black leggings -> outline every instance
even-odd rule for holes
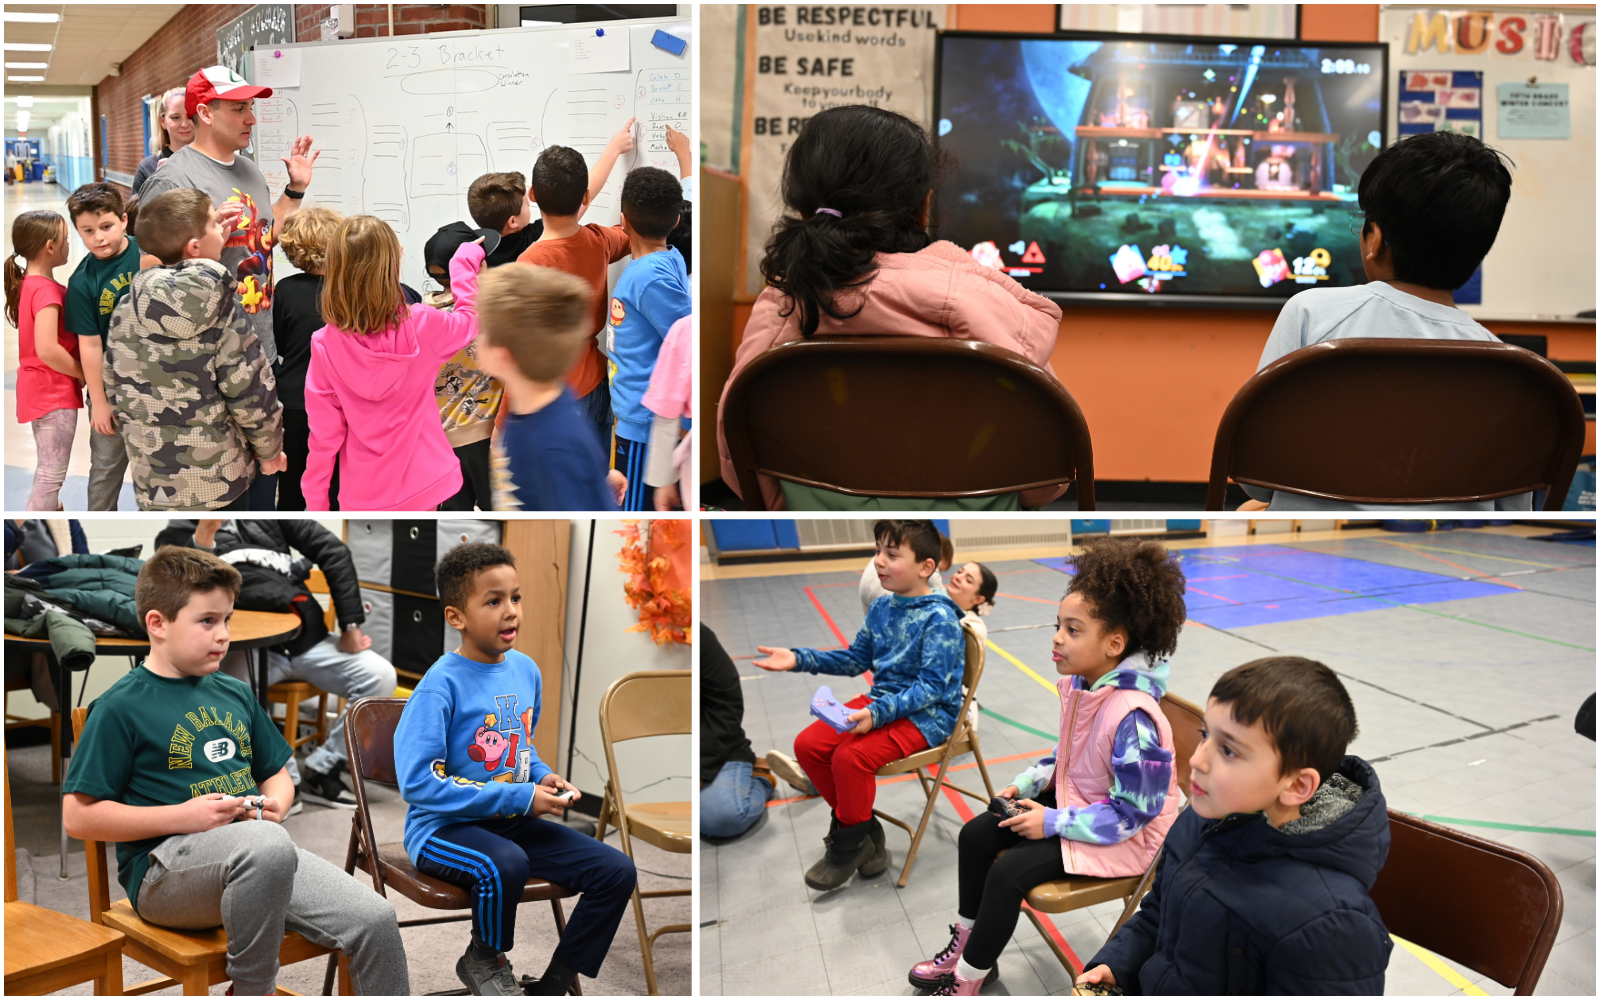
[[[1067,878],[1060,839],[1051,835],[1034,841],[999,827],[1000,818],[985,810],[964,825],[959,836],[958,886],[959,890],[958,914],[975,922],[962,957],[969,965],[981,969],[992,968],[1017,927],[1021,905],[1030,890],[1041,883]],[[1035,801],[1053,808],[1056,802],[1052,791],[1035,797]],[[1007,851],[1003,857],[995,858],[1002,849]]]

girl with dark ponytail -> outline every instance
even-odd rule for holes
[[[753,308],[732,370],[735,375],[756,356],[780,344],[816,335],[901,335],[979,340],[1007,348],[1048,369],[1060,321],[1060,308],[997,271],[979,264],[959,246],[929,236],[930,213],[943,157],[922,127],[902,114],[873,106],[855,105],[828,109],[808,120],[788,152],[781,184],[785,212],[766,243],[760,269],[768,284]],[[794,485],[761,477],[768,505],[783,506],[788,493],[808,505],[835,496],[822,491],[794,491]],[[1026,506],[1042,506],[1065,488],[1048,487],[1020,497]],[[718,416],[724,480],[739,489]]]
[[[20,213],[13,223],[9,253],[3,264],[6,320],[18,328],[19,365],[15,391],[18,423],[31,424],[35,440],[37,463],[27,511],[54,511],[60,509],[59,492],[65,477],[82,400],[83,372],[78,355],[77,338],[62,328],[65,288],[54,280],[54,269],[66,265],[69,253],[69,231],[65,218],[52,211],[37,210]]]

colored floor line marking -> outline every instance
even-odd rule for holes
[[[985,645],[1018,668],[1027,675],[1058,696],[1059,692],[1055,685],[1049,682],[1011,654],[1000,647],[990,640],[986,640]]]
[[[1053,605],[1059,604],[1059,601],[1053,600],[1043,599],[1007,593],[997,593],[996,596],[1025,601],[1039,603],[1043,603]]]
[[[1463,571],[1472,574],[1475,578],[1488,580],[1515,590],[1523,590],[1519,586],[1451,561],[1440,558],[1423,551],[1418,547],[1387,539],[1379,539],[1386,544],[1396,546],[1440,563]]]
[[[1395,935],[1391,935],[1392,940],[1408,951],[1466,995],[1473,996],[1488,996],[1485,992],[1472,984],[1433,953]]]
[[[1463,617],[1439,612],[1414,604],[1405,604],[1380,597],[1342,589],[1252,568],[1251,572],[1264,576],[1296,583],[1335,593],[1339,593],[1432,615],[1531,639],[1589,652],[1597,652],[1594,648],[1571,643],[1486,623]],[[1236,561],[1236,557],[1214,556],[1210,558],[1222,561]]]
[[[1056,740],[1057,736],[1018,722],[980,705],[979,710],[981,714],[989,716],[999,721],[1037,736],[1050,740]]]
[[[1549,569],[1582,568],[1591,565],[1586,563],[1566,564],[1551,564],[1495,555],[1487,553],[1449,549],[1435,546],[1419,546],[1419,549],[1424,548],[1433,551],[1466,556],[1480,557]]]
[[[1231,604],[1238,605],[1242,605],[1242,602],[1231,599],[1224,596],[1207,592],[1191,586],[1187,586],[1186,589],[1214,599],[1224,600]]]
[[[1429,821],[1444,824],[1478,827],[1513,831],[1595,838],[1597,833],[1593,830],[1574,829],[1512,824],[1488,821],[1474,820],[1431,815],[1423,815],[1419,818]]]
[[[805,586],[804,591],[842,647],[848,647],[849,641],[838,627],[832,618],[824,608],[810,586]]]

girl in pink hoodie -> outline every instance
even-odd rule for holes
[[[342,223],[330,241],[322,306],[325,325],[313,335],[305,392],[310,437],[308,458],[302,486],[308,512],[330,510],[328,492],[335,454],[339,460],[341,509],[346,511],[433,510],[462,489],[460,466],[440,422],[433,388],[442,365],[475,338],[477,328],[474,304],[479,267],[485,256],[480,242],[463,243],[449,264],[455,311],[447,313],[422,304],[406,306],[399,280],[402,251],[395,233],[384,221],[372,216],[351,216]]]
[[[995,270],[981,265],[954,243],[929,239],[928,215],[940,165],[936,148],[918,124],[899,113],[864,105],[831,108],[809,119],[789,151],[781,186],[786,213],[767,242],[760,268],[769,285],[758,298],[744,332],[729,380],[754,358],[780,344],[813,336],[858,334],[939,337],[981,341],[1009,349],[1048,370],[1061,318],[1060,307]],[[719,409],[718,442],[724,480],[737,492],[740,486],[728,452]],[[1038,508],[1066,491],[1063,485],[1021,493],[1021,505]],[[764,475],[760,480],[768,506],[785,506],[779,482]]]

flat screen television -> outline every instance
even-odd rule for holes
[[[949,31],[938,38],[934,119],[942,149],[955,159],[937,192],[936,233],[1037,292],[1059,299],[1160,304],[1276,304],[1306,287],[1359,285],[1364,279],[1352,217],[1360,174],[1385,143],[1388,45],[1073,32],[1048,36]]]

